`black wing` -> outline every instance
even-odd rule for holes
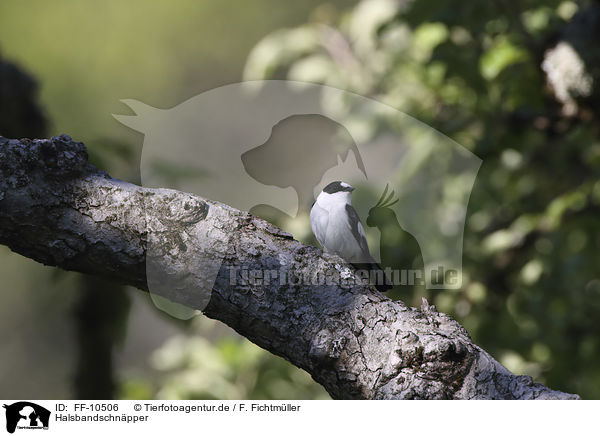
[[[354,208],[350,204],[346,204],[346,209],[352,234],[358,243],[364,255],[366,260],[371,258],[368,245],[367,243],[366,236],[358,215]]]

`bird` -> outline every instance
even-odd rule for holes
[[[358,269],[362,270],[375,271],[377,277],[383,277],[383,283],[375,283],[374,287],[381,292],[385,292],[392,287],[379,265],[370,254],[365,232],[358,215],[351,202],[351,194],[355,188],[342,181],[334,181],[325,186],[312,207],[310,214],[310,221],[312,230],[317,240],[325,252],[338,255]]]

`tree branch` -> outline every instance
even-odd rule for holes
[[[272,282],[266,285],[230,281],[230,267],[246,266],[249,270],[270,270],[291,264],[295,272],[312,274],[336,271],[346,275],[354,273],[340,258],[322,253],[319,249],[299,243],[286,233],[262,220],[219,203],[174,190],[144,188],[113,179],[87,162],[85,146],[64,135],[48,140],[8,140],[0,137],[0,243],[25,256],[45,264],[96,275],[147,290],[146,263],[148,235],[160,235],[161,256],[170,271],[192,271],[196,254],[220,250],[224,259],[208,303],[188,284],[202,281],[201,274],[186,274],[188,289],[174,296],[178,302],[201,309],[207,316],[222,321],[256,344],[304,369],[336,399],[574,399],[578,396],[551,390],[527,377],[512,374],[472,341],[462,326],[426,303],[419,310],[393,301],[365,286],[312,285]],[[230,243],[224,249],[218,239],[225,233],[231,235]],[[207,232],[200,242],[195,235],[200,227]]]

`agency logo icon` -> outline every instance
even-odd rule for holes
[[[371,254],[378,263],[400,273],[418,269],[418,279],[429,289],[461,289],[463,233],[468,202],[481,160],[464,147],[424,123],[378,101],[346,91],[317,84],[288,81],[255,81],[232,84],[205,92],[169,109],[159,109],[134,100],[122,100],[136,115],[113,115],[123,124],[144,134],[141,167],[142,184],[147,187],[175,189],[217,201],[266,219],[305,243],[316,244],[310,230],[309,213],[317,195],[332,181],[341,180],[355,187],[353,204],[364,227]],[[164,222],[155,222],[155,213],[147,214],[148,245],[146,266],[149,289],[156,305],[180,319],[190,317],[195,313],[166,301],[189,301],[191,308],[202,309],[209,301],[213,286],[231,242],[230,235],[209,224],[219,219],[217,209],[203,207],[190,200],[188,204],[172,204],[160,216],[174,217],[168,227],[178,233],[175,238],[165,236]],[[174,259],[184,246],[192,256]],[[275,269],[289,269],[287,261],[279,259]],[[198,220],[195,214],[209,216],[211,220]]]
[[[21,401],[8,405],[4,405],[6,418],[6,429],[8,433],[14,433],[16,429],[22,430],[39,429],[48,429],[51,412],[45,408],[35,403],[25,401]]]

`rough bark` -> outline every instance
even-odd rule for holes
[[[195,253],[220,252],[224,260],[208,302],[194,292],[193,283],[202,279],[201,274],[185,276],[187,289],[174,295],[179,302],[202,309],[206,316],[222,321],[253,342],[304,369],[336,399],[577,399],[577,395],[553,391],[527,377],[512,374],[472,341],[464,328],[451,318],[426,303],[419,309],[394,302],[366,286],[283,284],[273,280],[267,285],[230,281],[230,268],[242,266],[258,270],[270,270],[287,265],[299,273],[337,271],[344,276],[353,274],[352,269],[341,259],[295,241],[290,235],[260,219],[217,202],[173,190],[144,188],[111,178],[88,163],[85,146],[64,135],[46,140],[9,140],[0,138],[0,242],[16,252],[45,264],[96,275],[147,290],[146,261],[148,234],[159,235],[162,260],[171,270],[182,271],[194,264]],[[200,243],[194,236],[200,228],[207,235]],[[232,237],[225,247],[220,240],[224,233]]]

